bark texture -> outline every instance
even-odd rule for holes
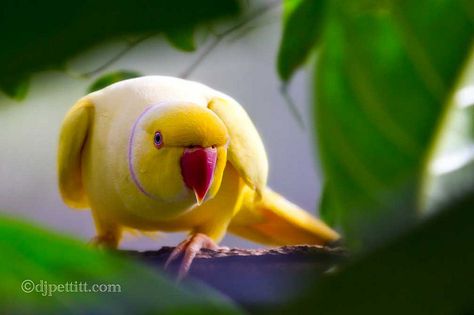
[[[266,249],[241,249],[237,248],[213,250],[202,250],[195,258],[188,277],[197,279],[216,289],[240,304],[252,308],[262,305],[285,303],[293,296],[305,289],[305,285],[309,280],[322,275],[346,259],[348,255],[342,247],[329,247],[310,245],[300,245]],[[128,251],[124,253],[138,258],[158,269],[162,270],[165,262],[174,247],[163,247],[156,251],[146,251],[142,252]],[[178,268],[180,260],[178,260],[166,271],[175,275]]]

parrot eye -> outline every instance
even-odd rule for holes
[[[161,148],[163,144],[163,138],[161,134],[161,132],[157,131],[156,130],[154,137],[154,144],[156,148]]]

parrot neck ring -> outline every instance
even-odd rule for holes
[[[130,134],[128,150],[128,165],[132,180],[136,186],[139,190],[141,192],[148,197],[157,201],[161,201],[157,197],[147,191],[140,182],[134,168],[134,163],[133,152],[135,135],[139,124],[146,114],[152,110],[159,107],[164,105],[169,102],[163,102],[147,107],[139,116],[134,123],[131,130]],[[156,131],[154,138],[154,143],[155,147],[160,148],[163,144],[163,138],[160,131]],[[157,137],[157,133],[159,133],[159,137]],[[156,141],[159,140],[159,143]]]
[[[214,146],[204,148],[199,146],[184,148],[180,161],[181,172],[182,178],[186,187],[194,192],[198,206],[205,201],[214,179],[214,173],[217,162],[217,148]],[[133,150],[135,146],[135,139],[140,130],[139,126],[146,114],[153,110],[165,105],[170,102],[163,102],[146,108],[139,116],[134,123],[131,130],[128,149],[128,166],[132,181],[141,193],[154,200],[161,201],[158,197],[148,192],[142,184],[135,170],[134,163],[134,154]],[[163,135],[159,130],[154,132],[153,143],[158,150],[163,146]]]

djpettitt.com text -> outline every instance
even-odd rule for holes
[[[21,284],[21,288],[22,292],[27,293],[35,293],[40,294],[43,296],[52,296],[56,293],[121,293],[121,285],[114,283],[90,283],[83,281],[70,281],[62,283],[51,283],[45,280],[34,281],[29,279],[25,279]]]

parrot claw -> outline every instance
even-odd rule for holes
[[[211,238],[206,235],[201,233],[198,233],[191,236],[187,239],[179,244],[172,252],[165,263],[164,268],[167,269],[170,265],[175,260],[182,255],[184,255],[181,263],[179,269],[178,273],[177,280],[180,281],[187,275],[190,269],[192,263],[197,253],[203,248],[215,250],[219,248]]]

